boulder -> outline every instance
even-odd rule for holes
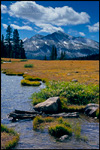
[[[34,109],[37,111],[39,111],[47,113],[57,113],[60,106],[60,98],[58,97],[51,97],[47,99],[47,100],[36,105],[35,105]]]
[[[78,82],[78,80],[77,79],[73,79],[72,82]]]
[[[96,111],[99,107],[99,105],[97,104],[91,103],[87,105],[84,110],[84,113],[89,116],[94,117],[95,117],[96,113]]]
[[[64,135],[60,137],[59,140],[59,141],[63,142],[65,140],[69,137],[68,135]]]

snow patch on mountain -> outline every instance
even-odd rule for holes
[[[99,43],[90,39],[89,39],[82,37],[76,37],[72,36],[60,31],[49,34],[48,35],[44,36],[38,34],[34,36],[33,35],[30,39],[26,38],[22,40],[24,40],[24,47],[26,55],[27,58],[32,59],[44,59],[45,54],[48,57],[46,58],[50,58],[51,50],[52,50],[52,46],[55,45],[57,49],[58,58],[59,56],[60,58],[61,51],[65,51],[66,53],[67,58],[79,57],[86,56],[92,54],[98,54],[99,52]]]

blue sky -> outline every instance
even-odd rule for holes
[[[18,29],[19,35],[21,39],[23,39],[27,37],[29,38],[35,35],[36,34],[46,35],[54,32],[59,30],[71,35],[77,37],[79,36],[88,38],[97,41],[99,41],[99,1],[1,1],[1,34],[7,35],[6,34],[6,29],[9,24],[12,28],[12,30],[17,29]]]

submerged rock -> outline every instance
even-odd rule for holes
[[[47,113],[57,113],[60,105],[60,98],[58,97],[51,97],[47,99],[47,100],[36,105],[35,105],[34,109],[37,111],[41,111]]]
[[[89,116],[94,117],[96,116],[96,111],[99,107],[99,105],[97,104],[91,103],[87,105],[84,110],[84,113]]]

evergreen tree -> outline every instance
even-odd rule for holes
[[[57,50],[55,46],[54,45],[52,46],[51,57],[50,55],[51,60],[56,60],[57,58]]]
[[[44,57],[44,60],[47,60],[46,54]]]
[[[16,58],[21,58],[21,55],[19,43],[20,39],[19,41],[19,34],[17,29],[16,28],[13,32],[13,57]]]
[[[63,52],[62,50],[61,53],[60,60],[65,60],[66,59],[66,55],[65,51]]]
[[[26,59],[24,47],[23,49],[23,41],[21,39],[20,44],[20,51],[19,49],[20,53],[20,58],[22,59]]]
[[[7,57],[10,58],[11,58],[11,54],[12,48],[11,42],[12,38],[11,40],[12,33],[12,29],[9,24],[6,31],[6,45]]]
[[[6,50],[4,42],[4,35],[2,33],[1,44],[1,57],[6,57]]]

